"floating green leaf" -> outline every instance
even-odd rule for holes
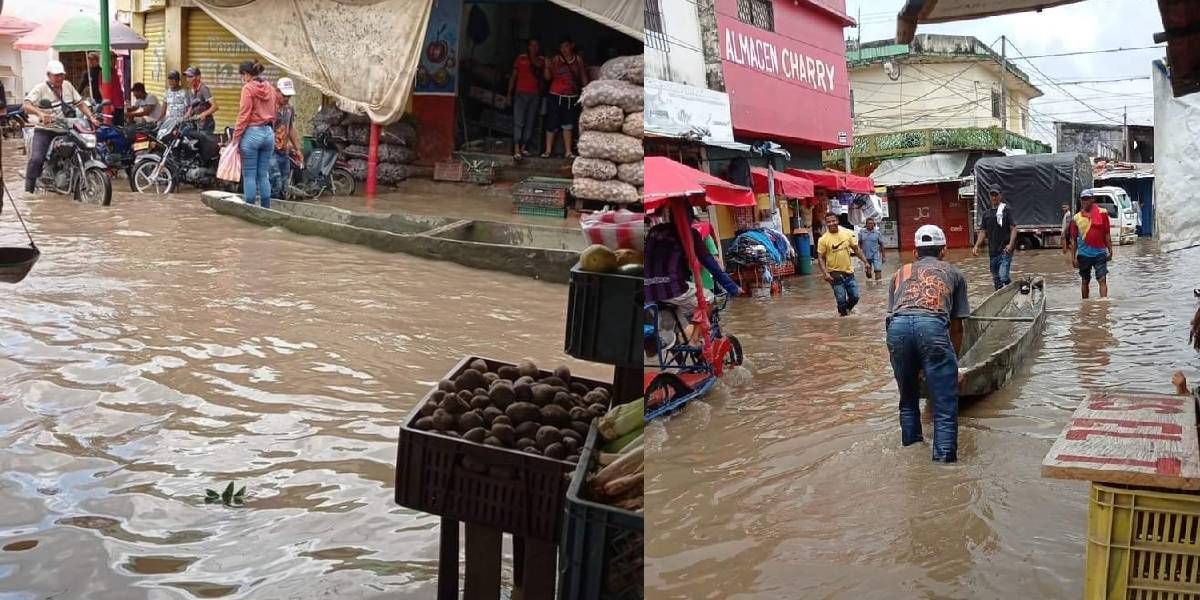
[[[231,505],[234,493],[234,483],[230,482],[223,492],[221,496],[222,502],[226,505]]]

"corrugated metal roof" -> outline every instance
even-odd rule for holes
[[[909,52],[909,46],[905,44],[892,44],[890,45],[875,47],[865,47],[857,49],[848,49],[846,52],[846,58],[848,62],[853,63],[859,61],[868,61],[877,60],[890,57],[904,55]]]

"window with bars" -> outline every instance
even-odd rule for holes
[[[992,118],[1001,119],[1001,95],[999,91],[993,90],[991,94],[991,98]]]
[[[669,52],[669,44],[665,33],[663,27],[662,15],[660,5],[660,0],[645,0],[645,19],[644,23],[645,35],[645,46],[651,48],[657,49],[665,52]]]
[[[769,31],[774,31],[772,0],[738,0],[737,4],[738,8],[738,19],[744,23]]]

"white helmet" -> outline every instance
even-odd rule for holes
[[[917,248],[926,247],[945,246],[947,242],[944,232],[940,227],[931,224],[927,224],[918,228],[915,235],[915,244]]]

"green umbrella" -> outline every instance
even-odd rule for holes
[[[93,15],[78,14],[64,20],[44,25],[18,40],[13,46],[16,50],[33,51],[44,51],[52,48],[61,52],[96,51],[101,50],[101,35],[99,18]],[[149,45],[146,40],[123,24],[110,23],[110,48],[116,50],[131,50],[144,49]]]

